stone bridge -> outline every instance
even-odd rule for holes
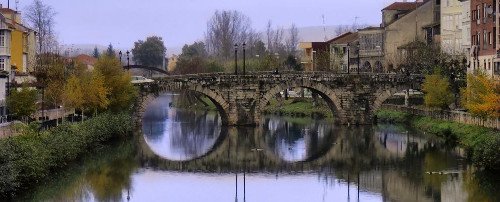
[[[279,93],[286,89],[299,88],[305,88],[322,97],[328,104],[334,115],[336,122],[342,124],[371,124],[375,110],[380,108],[383,102],[397,92],[409,89],[419,89],[423,80],[423,75],[381,74],[366,73],[356,74],[343,74],[327,72],[298,72],[291,71],[278,73],[270,72],[254,72],[244,75],[237,75],[225,73],[217,73],[167,76],[158,80],[158,91],[174,91],[185,90],[194,91],[205,95],[217,106],[224,125],[255,125],[259,123],[263,108]]]

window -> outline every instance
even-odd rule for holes
[[[488,37],[489,43],[491,46],[493,41],[491,32],[488,32]]]
[[[0,70],[3,70],[1,71],[5,70],[5,65],[6,67],[5,63],[5,59],[1,58],[3,59],[0,59]]]
[[[6,45],[6,39],[5,32],[4,30],[0,30],[0,47],[5,47]]]

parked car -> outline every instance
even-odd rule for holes
[[[132,78],[131,83],[135,84],[150,83],[154,82],[154,80],[146,78],[142,76],[132,76]]]

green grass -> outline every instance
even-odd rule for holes
[[[384,109],[377,111],[375,114],[377,118],[380,122],[399,123],[407,123],[409,122],[411,118],[410,114],[403,112],[392,110],[387,110]]]

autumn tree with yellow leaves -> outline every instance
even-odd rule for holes
[[[462,98],[462,104],[468,111],[474,115],[484,118],[491,117],[500,118],[500,81],[491,79],[483,72],[477,72],[474,74],[469,74],[467,77],[467,86],[461,90]]]
[[[131,106],[134,100],[137,95],[137,91],[131,82],[131,76],[127,71],[123,69],[118,59],[114,57],[105,55],[101,56],[95,65],[95,71],[99,72],[103,75],[105,87],[110,91],[107,95],[109,102],[109,109],[116,111],[126,109]]]
[[[425,80],[422,87],[425,94],[424,99],[424,104],[428,107],[438,107],[436,108],[446,109],[454,100],[453,94],[452,94],[449,80],[445,77],[443,77],[439,71],[435,71],[432,75],[426,75]]]

